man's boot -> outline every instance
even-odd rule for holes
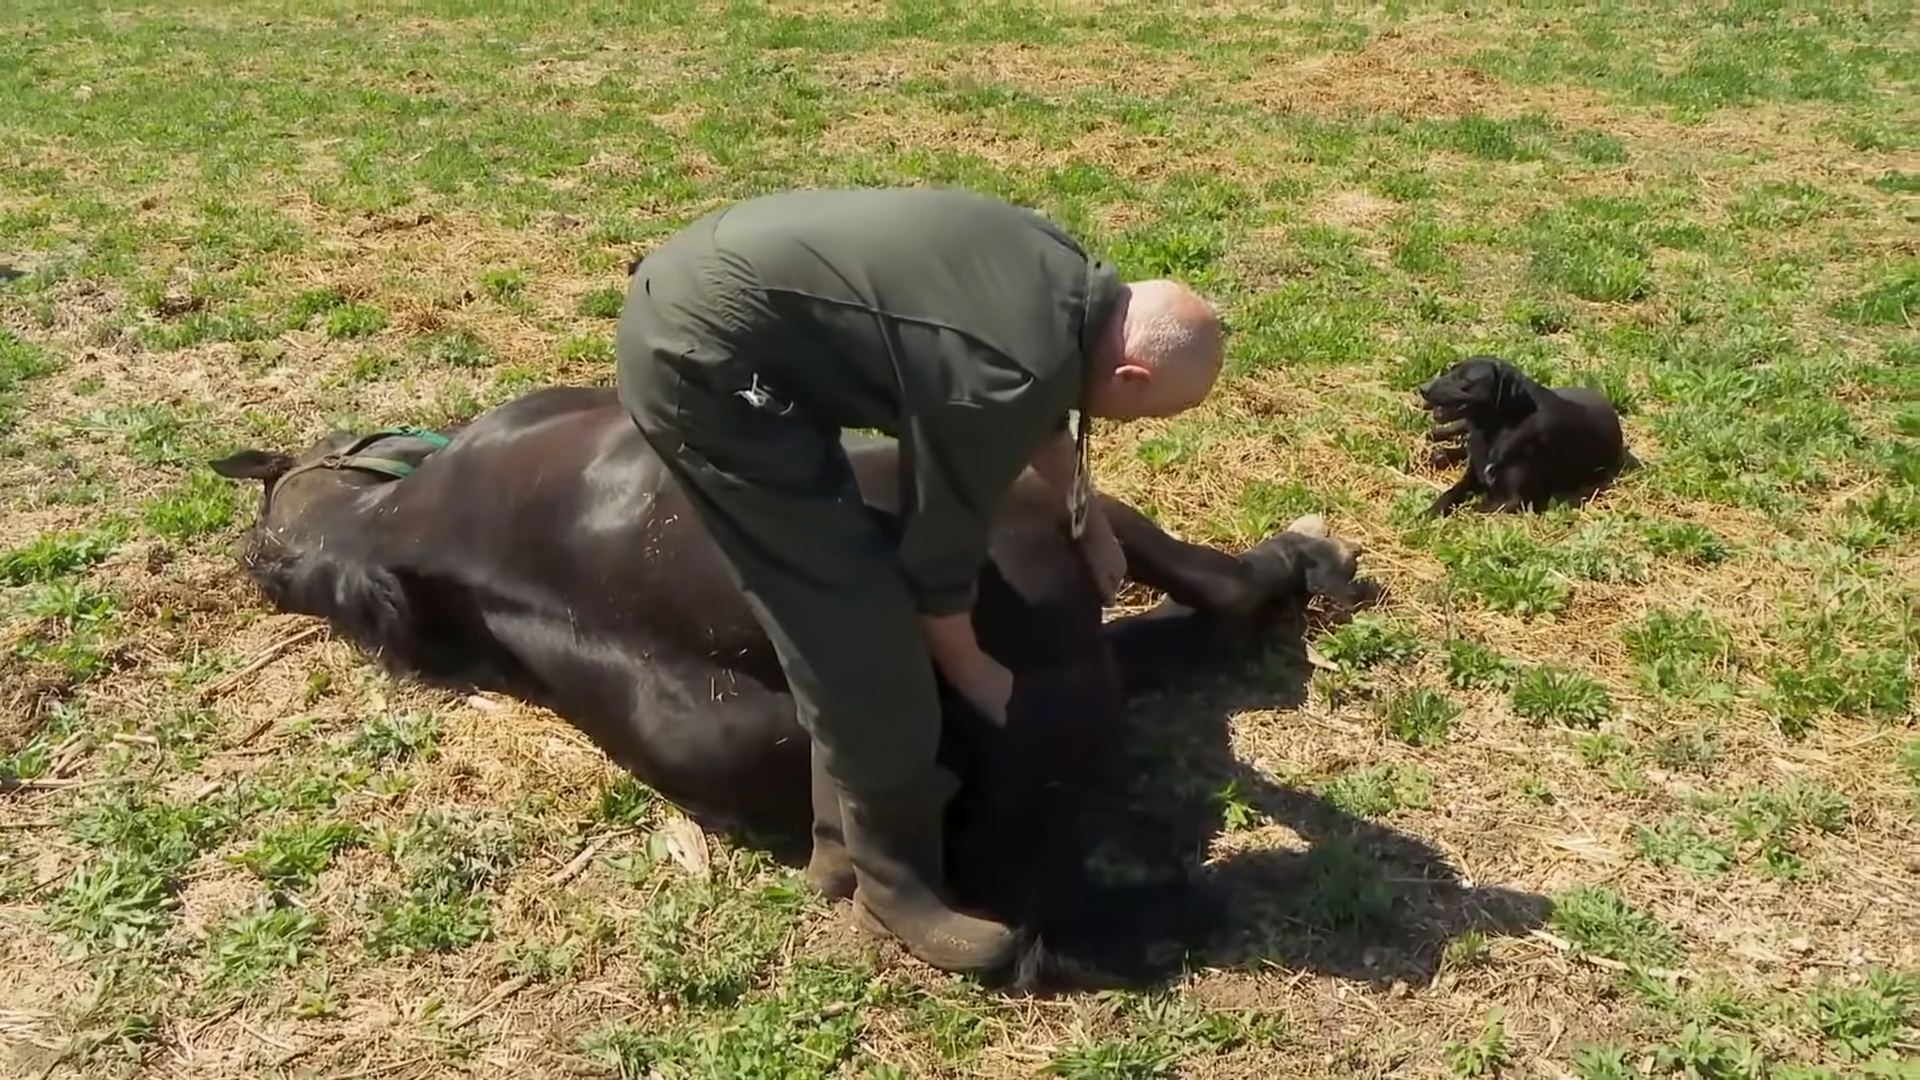
[[[1004,967],[1015,959],[1018,947],[1017,934],[1005,925],[957,913],[946,900],[944,880],[944,809],[958,786],[950,773],[936,766],[929,777],[892,791],[873,793],[841,790],[843,832],[857,879],[854,901],[856,915],[869,931],[892,934],[918,959],[944,971],[982,973]]]
[[[806,879],[811,887],[830,899],[837,900],[851,898],[856,888],[855,873],[845,845],[839,789],[825,770],[823,755],[817,745],[812,750],[811,790],[813,811],[811,856],[806,871]]]

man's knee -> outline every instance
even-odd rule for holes
[[[942,725],[939,699],[929,671],[925,684],[903,693],[898,687],[880,697],[866,680],[816,688],[819,700],[800,711],[803,725],[823,751],[827,772],[839,783],[854,790],[883,791],[924,780],[926,771],[937,761]]]
[[[932,761],[939,742],[941,723],[940,703],[933,663],[910,601],[886,579],[891,569],[876,565],[866,586],[829,601],[763,611],[778,649],[790,659],[787,668],[801,722],[826,752],[831,773],[844,783],[870,787],[903,778]]]

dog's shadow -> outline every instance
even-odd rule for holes
[[[1547,898],[1525,892],[1469,885],[1436,847],[1390,825],[1351,814],[1317,794],[1278,784],[1236,755],[1231,744],[1232,717],[1251,709],[1295,709],[1305,702],[1310,669],[1305,646],[1306,619],[1296,616],[1291,627],[1270,639],[1256,676],[1185,685],[1135,702],[1128,716],[1129,790],[1094,796],[1087,809],[1102,825],[1094,871],[1132,881],[1175,884],[1121,886],[1121,893],[1137,890],[1158,899],[1089,912],[1087,933],[1049,940],[1045,962],[1055,970],[1030,982],[1042,992],[1100,985],[1154,990],[1196,969],[1282,969],[1332,975],[1384,987],[1397,983],[1420,987],[1434,979],[1450,944],[1462,938],[1516,936],[1543,925],[1551,909]],[[1232,852],[1207,863],[1214,840],[1250,811],[1291,832],[1298,844]]]

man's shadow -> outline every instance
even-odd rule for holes
[[[1451,942],[1469,935],[1518,936],[1543,925],[1552,907],[1546,897],[1508,889],[1470,885],[1437,847],[1390,825],[1346,812],[1318,794],[1277,783],[1233,753],[1232,717],[1250,709],[1294,710],[1304,703],[1311,671],[1305,644],[1308,617],[1294,612],[1264,640],[1265,649],[1241,675],[1198,675],[1129,704],[1127,719],[1125,785],[1090,796],[1086,811],[1098,826],[1090,874],[1120,881],[1109,911],[1091,899],[1086,934],[1057,935],[1047,943],[1044,972],[1034,988],[1070,989],[1079,986],[1163,987],[1197,968],[1243,969],[1272,967],[1340,976],[1384,988],[1398,981],[1419,988],[1434,979]],[[1214,839],[1249,809],[1294,832],[1304,847],[1238,851],[1203,866]],[[1357,606],[1351,605],[1319,623],[1345,619]]]

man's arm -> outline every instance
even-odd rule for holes
[[[985,556],[994,510],[1002,494],[1026,465],[1026,456],[989,409],[970,403],[949,403],[907,419],[902,442],[912,466],[913,481],[905,510],[906,524],[900,548],[902,567],[920,609],[929,651],[938,669],[971,696],[980,680],[997,667],[978,645],[971,618],[979,571]]]
[[[947,370],[962,371],[963,392],[911,408],[899,435],[911,481],[901,508],[906,522],[900,549],[901,564],[925,617],[964,616],[970,611],[974,586],[985,553],[994,514],[1009,486],[1033,460],[1055,420],[1073,391],[1040,383],[1013,361],[961,334],[929,327],[915,327],[913,344],[945,353]]]

